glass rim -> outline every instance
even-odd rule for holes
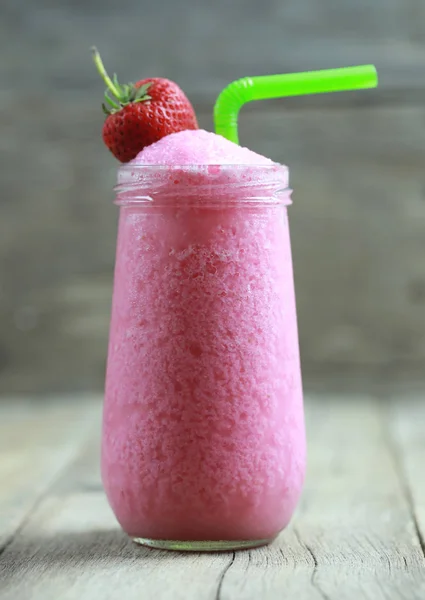
[[[216,176],[221,174],[225,175],[230,172],[238,172],[246,170],[249,176],[249,171],[252,173],[263,173],[266,179],[271,174],[276,174],[278,179],[283,179],[287,181],[289,177],[289,170],[287,166],[276,163],[267,164],[231,163],[219,164],[221,163],[175,164],[171,165],[167,164],[133,164],[130,162],[121,165],[118,170],[117,185],[121,185],[123,178],[126,184],[129,178],[136,179],[137,174],[150,174],[171,172],[179,172],[185,175],[198,174]]]
[[[121,164],[118,170],[129,170],[140,169],[142,168],[147,170],[156,169],[160,170],[165,169],[169,170],[180,169],[180,170],[210,167],[217,168],[229,168],[236,169],[241,168],[246,168],[281,171],[287,171],[289,170],[287,166],[279,163],[269,163],[265,164],[257,163],[198,163],[174,164],[173,165],[160,163],[154,164],[143,164],[139,163],[135,164],[131,162]]]
[[[141,164],[133,165],[129,162],[119,167],[117,183],[113,190],[118,194],[114,204],[122,206],[131,204],[150,205],[170,204],[172,196],[180,196],[178,203],[182,203],[181,195],[188,197],[183,203],[188,205],[190,197],[206,195],[212,204],[216,204],[214,197],[221,197],[221,204],[225,195],[232,195],[236,189],[245,190],[245,197],[233,200],[232,203],[251,204],[258,202],[265,204],[274,204],[279,201],[275,194],[279,196],[282,203],[282,196],[290,194],[288,167],[277,163],[262,164],[236,163],[228,163],[224,164],[212,163],[172,165],[164,164]],[[175,176],[174,185],[169,186]],[[287,199],[285,203],[290,203]]]

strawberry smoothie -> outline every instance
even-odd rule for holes
[[[174,133],[145,148],[134,160],[120,168],[117,191],[120,215],[104,409],[102,453],[102,477],[109,502],[122,528],[139,542],[158,547],[186,549],[222,549],[261,545],[273,539],[288,523],[299,499],[305,471],[305,436],[293,276],[287,210],[290,199],[287,168],[212,133],[198,130]]]

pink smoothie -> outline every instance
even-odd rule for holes
[[[286,168],[209,132],[188,131],[170,135],[142,151],[134,161],[120,170],[118,198],[120,214],[103,426],[102,475],[107,496],[120,525],[130,536],[158,540],[261,540],[274,538],[289,522],[301,492],[305,467],[305,436],[291,252],[286,207],[289,202]]]

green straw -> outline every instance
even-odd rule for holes
[[[359,66],[307,72],[242,78],[231,83],[223,90],[217,99],[214,109],[214,120],[216,133],[238,144],[238,135],[237,122],[239,111],[243,105],[254,100],[262,100],[276,98],[371,88],[376,87],[378,82],[376,68],[372,65]]]

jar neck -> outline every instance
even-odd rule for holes
[[[291,204],[291,191],[288,186],[288,168],[279,164],[256,165],[186,165],[180,166],[158,165],[132,165],[128,164],[120,168],[118,175],[118,183],[115,189],[116,193],[115,203],[120,206],[134,205],[139,206],[167,206],[221,207],[231,205],[250,206],[273,205],[280,204],[287,205]]]

